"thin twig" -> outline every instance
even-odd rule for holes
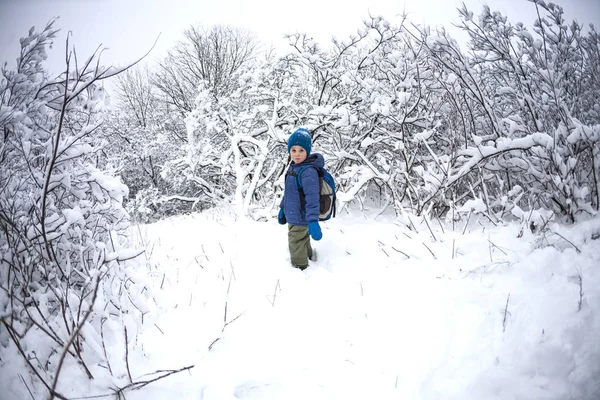
[[[427,248],[434,258],[434,259],[438,259],[437,258],[435,255],[427,245],[423,242],[421,243]]]
[[[280,290],[280,283],[279,278],[276,284],[272,300],[271,302],[273,308],[274,306],[274,305],[278,291]]]
[[[150,384],[159,380],[167,377],[176,373],[182,372],[190,369],[194,367],[194,365],[193,365],[178,369],[180,370],[162,371],[167,373],[151,380],[135,382],[122,388],[117,392],[121,393],[127,390],[137,390],[142,388]]]
[[[438,218],[440,217],[436,218],[440,227],[442,231],[442,234],[445,234],[445,229],[444,231],[443,224],[442,226],[440,219]]]
[[[584,292],[583,293],[582,275],[580,271],[578,269],[578,276],[579,292],[578,311],[578,312],[581,311],[582,307],[583,298]]]
[[[508,308],[510,297],[510,292],[509,292],[506,303],[504,312],[503,325],[503,333],[504,333],[506,329],[507,315],[509,315]]]
[[[204,248],[204,244],[201,244],[201,248],[204,255],[206,259],[206,260],[210,262],[209,258],[208,257]]]
[[[453,239],[452,254],[452,259],[454,259],[455,255],[455,239]]]
[[[470,211],[468,215],[468,217],[464,227],[463,230],[462,234],[464,235],[468,225],[472,211]]]
[[[483,212],[479,213],[483,215],[495,226],[497,226],[497,223],[493,221],[491,217],[485,212]]]
[[[50,392],[50,400],[52,400],[56,394],[56,388],[64,360],[68,350],[75,340],[79,333],[82,328],[91,314],[96,300],[99,287],[100,286],[99,277],[97,277],[92,299],[87,311],[85,313],[83,317],[72,333],[69,340],[64,347],[62,352],[58,363],[56,372]]]
[[[452,206],[452,227],[453,233],[455,230],[455,206],[454,208],[455,201],[453,201]]]
[[[159,380],[167,377],[176,373],[182,372],[191,369],[195,367],[193,364],[189,366],[185,367],[178,370],[163,370],[154,372],[153,374],[160,373],[165,373],[165,374],[153,379],[144,381],[133,382],[117,390],[113,393],[79,397],[72,398],[69,400],[81,400],[96,399],[108,397],[114,397],[115,395],[120,399],[125,391],[130,390],[137,390],[142,388],[150,384]]]
[[[429,229],[432,236],[434,240],[434,241],[438,242],[437,241],[436,237],[432,230],[428,221],[428,220],[424,214],[423,217],[424,221],[425,219],[426,224]]]
[[[224,307],[224,318],[223,320],[225,326],[227,322],[228,305],[228,301],[230,290],[232,280],[232,276],[230,273],[230,278],[228,284],[226,295],[226,299]]]
[[[225,330],[228,325],[234,322],[244,314],[244,311],[237,316],[231,320],[227,322],[224,323],[221,333],[223,334]],[[218,336],[209,346],[208,348],[209,352],[217,342],[222,339],[222,336]]]
[[[108,318],[102,318],[101,323],[101,337],[103,350],[105,358],[106,358],[108,369],[111,375],[113,375],[113,372],[110,363],[106,348],[104,336],[103,331],[103,326],[107,319]]]
[[[56,264],[62,275],[66,277],[65,273],[59,263],[55,258],[53,254],[46,230],[47,199],[50,191],[50,184],[54,168],[57,161],[57,153],[61,143],[61,137],[63,125],[69,100],[69,87],[68,82],[71,54],[69,51],[69,37],[67,34],[66,45],[66,68],[65,77],[66,77],[62,103],[61,106],[55,140],[52,146],[52,155],[48,161],[48,165],[44,174],[44,184],[42,190],[40,225],[48,259]]]
[[[35,368],[30,359],[26,354],[22,347],[20,342],[17,338],[18,334],[14,330],[6,321],[4,318],[0,318],[0,321],[4,324],[7,331],[12,340],[15,344],[19,352],[31,369],[46,388],[50,391],[52,390],[49,385],[41,375],[37,368]],[[55,392],[54,395],[62,400],[69,400],[65,397]]]
[[[222,337],[218,337],[208,346],[208,350],[211,351],[213,347]]]
[[[391,248],[397,252],[401,253],[402,254],[409,259],[411,257],[402,251],[400,250],[399,250],[392,246]]]
[[[127,297],[130,302],[134,307],[135,308],[142,314],[142,318],[145,313],[138,307],[132,299],[130,295],[129,290],[127,292]]]
[[[408,220],[409,218],[410,224],[413,228],[415,231],[415,232],[419,233],[416,227],[412,221],[410,217],[411,216],[407,216]]]
[[[499,250],[505,255],[507,255],[507,253],[500,248],[500,247],[496,245],[488,239],[488,241],[491,245]]]
[[[222,331],[223,332],[228,325],[234,322],[241,317],[244,313],[244,311],[237,316],[231,320],[225,323],[223,328]]]
[[[577,252],[577,253],[581,253],[581,250],[575,245],[570,241],[560,234],[551,230],[549,231],[559,236],[573,246]]]
[[[30,389],[26,383],[21,373],[18,373],[18,375],[24,385],[29,393],[32,399],[35,400],[35,398],[32,393]]]
[[[232,275],[234,281],[237,281],[237,279],[235,275],[235,270],[234,265],[232,260],[230,260],[231,271],[231,275]]]
[[[124,325],[125,346],[125,355],[126,367],[128,376],[130,383],[133,383],[129,364],[129,360],[128,341],[128,336],[127,327],[128,326]]]
[[[228,300],[225,301],[224,310],[224,315],[223,326],[221,332],[223,334],[227,326],[235,321],[239,318],[245,313],[243,312],[241,313],[230,321],[227,321],[228,309]],[[230,273],[230,277],[226,294],[227,300],[229,296],[232,279],[232,275]],[[211,350],[215,343],[219,341],[222,337],[221,335],[220,337],[216,338],[208,347],[209,351]]]
[[[161,333],[162,334],[164,335],[164,333],[156,324],[155,322],[154,325]]]

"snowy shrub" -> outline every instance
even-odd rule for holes
[[[444,124],[455,132],[449,136],[457,145],[450,153],[443,151],[452,157],[453,162],[444,181],[444,188],[451,190],[453,199],[467,198],[475,186],[486,199],[487,205],[501,218],[513,205],[529,209],[545,208],[572,221],[580,214],[594,215],[599,208],[598,187],[598,127],[591,101],[585,99],[597,98],[599,87],[593,77],[598,75],[599,67],[594,61],[593,43],[597,43],[597,34],[593,29],[585,41],[578,23],[565,24],[561,7],[535,0],[540,16],[535,22],[533,35],[520,23],[514,26],[501,14],[486,7],[478,20],[464,7],[460,11],[463,29],[470,35],[470,55],[465,57],[458,47],[445,33],[431,37],[422,31],[422,41],[429,51],[431,61],[447,76],[442,83],[451,113],[443,114]],[[511,206],[506,200],[515,187],[526,192]]]
[[[46,50],[57,33],[51,21],[41,33],[31,29],[27,38],[21,39],[21,52],[14,71],[4,67],[0,84],[0,129],[3,133],[0,145],[0,330],[0,350],[18,352],[36,379],[25,379],[26,384],[34,393],[49,392],[50,398],[61,397],[60,373],[65,364],[77,365],[83,377],[93,378],[91,363],[103,358],[91,332],[100,329],[100,313],[104,313],[111,290],[105,281],[119,269],[119,262],[133,255],[123,253],[123,239],[120,235],[129,224],[127,212],[120,206],[129,189],[118,178],[98,168],[100,145],[103,141],[99,133],[105,96],[100,80],[115,74],[98,66],[95,55],[82,62],[76,62],[74,52],[67,51],[66,71],[55,80],[49,79],[42,64],[46,57]]]

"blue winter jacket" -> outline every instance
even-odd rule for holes
[[[280,205],[283,210],[288,223],[294,225],[308,225],[308,222],[318,221],[320,212],[320,206],[319,179],[317,170],[314,168],[305,168],[302,173],[300,178],[305,196],[305,210],[301,209],[300,197],[295,176],[287,175],[285,181],[284,195]],[[324,159],[322,155],[318,153],[314,153],[309,155],[303,163],[299,164],[291,163],[289,170],[296,173],[304,166],[312,164],[317,166],[324,167]]]

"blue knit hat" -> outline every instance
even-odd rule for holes
[[[288,138],[288,154],[290,151],[292,146],[297,145],[303,147],[307,153],[307,156],[310,155],[311,149],[311,139],[312,141],[311,135],[308,129],[304,128],[299,128]]]

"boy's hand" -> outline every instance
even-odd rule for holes
[[[308,228],[309,234],[315,241],[319,241],[322,237],[322,232],[319,224],[318,221],[312,221],[308,223]]]
[[[283,208],[280,208],[278,216],[278,223],[282,225],[286,224],[287,221],[284,213]]]

